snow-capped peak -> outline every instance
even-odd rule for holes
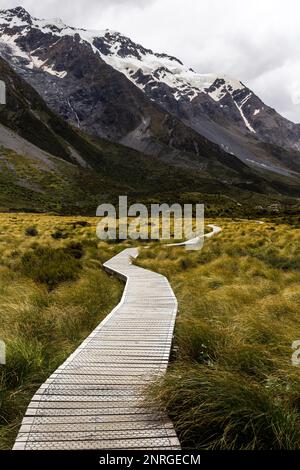
[[[21,6],[17,6],[17,7],[5,10],[0,10],[0,14],[2,15],[3,14],[9,16],[27,17],[30,17],[30,14]]]
[[[49,27],[51,28],[55,28],[58,30],[62,30],[69,29],[67,25],[59,18],[52,18],[54,19],[45,20],[41,20],[33,19],[33,26],[39,28],[45,28]]]
[[[12,9],[6,10],[0,10],[0,23],[3,24],[10,25],[11,27],[16,26],[22,26],[29,25],[31,21],[31,17],[29,13],[22,7],[17,7]]]
[[[123,74],[132,82],[151,97],[157,88],[168,87],[168,94],[177,101],[184,100],[191,102],[204,93],[219,104],[227,96],[232,97],[234,107],[240,111],[241,119],[249,130],[253,131],[245,120],[242,108],[235,100],[236,93],[246,88],[240,81],[231,79],[221,74],[212,73],[208,74],[201,74],[186,66],[178,59],[166,54],[156,53],[134,42],[129,38],[117,32],[106,29],[101,31],[94,31],[67,26],[61,19],[48,20],[33,18],[22,6],[13,9],[0,11],[0,53],[2,47],[10,47],[16,60],[21,59],[27,68],[41,70],[62,79],[68,75],[68,71],[56,70],[54,63],[49,63],[48,56],[45,57],[45,42],[39,41],[32,42],[32,51],[28,46],[28,41],[25,48],[22,42],[25,36],[38,29],[47,39],[46,49],[55,45],[60,38],[67,37],[79,37],[81,42],[86,44],[108,64]]]
[[[187,67],[178,59],[164,54],[155,53],[151,50],[143,47],[120,33],[106,29],[101,31],[91,31],[68,26],[59,18],[49,20],[33,18],[22,6],[12,9],[0,11],[0,23],[10,28],[17,27],[21,29],[27,27],[60,37],[79,35],[82,41],[89,43],[95,52],[99,53],[105,62],[124,74],[139,88],[144,89],[150,82],[152,86],[163,83],[174,90],[174,97],[178,100],[185,97],[191,100],[200,94],[207,91],[215,101],[219,101],[227,92],[231,93],[244,87],[242,83],[217,74],[200,74]],[[14,53],[18,55],[17,47],[14,47]],[[20,55],[24,57],[24,51],[20,51]],[[16,37],[9,42],[14,42]]]

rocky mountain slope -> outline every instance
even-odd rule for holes
[[[192,148],[186,148],[187,139],[198,152],[199,141],[187,130],[188,126],[204,137],[217,144],[227,152],[237,156],[247,164],[262,171],[269,171],[294,178],[293,172],[300,170],[300,126],[288,121],[266,105],[240,81],[213,74],[199,74],[182,64],[180,60],[163,54],[158,54],[135,43],[128,38],[114,31],[88,31],[67,26],[60,20],[41,20],[34,18],[22,8],[0,11],[0,54],[30,83],[36,88],[51,108],[64,118],[86,132],[131,146],[148,154],[163,154],[166,159],[175,160],[174,152],[167,150],[165,146],[177,149],[181,152]],[[174,117],[184,123],[186,127],[180,127]],[[168,120],[168,126],[164,126],[164,119]]]
[[[1,35],[1,43],[6,42],[2,52],[17,72],[39,92],[50,106],[54,110],[63,118],[89,134],[126,145],[149,155],[157,156],[169,164],[201,171],[205,175],[216,176],[225,183],[240,183],[240,173],[247,172],[247,167],[234,157],[228,154],[184,124],[172,114],[166,112],[149,98],[122,74],[107,64],[88,42],[82,40],[78,34],[61,36],[59,40],[51,33],[56,30],[57,26],[45,27],[40,24],[41,29],[33,27],[31,23],[40,20],[34,20],[22,9],[11,10],[12,20],[12,28]],[[43,59],[43,66],[36,66]],[[69,72],[62,71],[63,66]]]
[[[275,199],[280,198],[278,188],[269,183],[233,157],[224,153],[214,153],[217,149],[212,149],[212,158],[207,158],[187,152],[188,161],[194,165],[192,171],[184,158],[175,165],[163,162],[159,157],[150,156],[104,139],[93,139],[67,123],[50,110],[44,101],[33,88],[12,69],[4,60],[0,58],[0,79],[6,83],[6,105],[0,105],[0,209],[50,210],[62,213],[89,213],[93,214],[99,203],[116,200],[119,194],[128,194],[132,200],[180,201],[203,200],[204,195],[211,194],[213,200],[218,199],[220,205],[228,206],[228,200],[235,210],[243,206],[238,202],[255,194],[263,196],[266,187]],[[226,166],[221,162],[226,159]]]
[[[100,139],[92,141],[85,135],[79,132],[53,113],[34,89],[18,76],[4,60],[0,58],[0,79],[6,82],[6,105],[0,105],[0,208],[18,208],[36,210],[49,210],[78,212],[88,210],[93,213],[100,202],[113,198],[119,194],[138,193],[142,194],[153,193],[159,186],[162,192],[172,189],[175,180],[179,188],[194,184],[192,178],[184,173],[176,176],[176,171],[151,157],[145,156],[131,149]],[[154,166],[150,179],[145,178]]]

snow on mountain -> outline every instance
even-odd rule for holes
[[[82,115],[88,113],[85,97],[79,93],[71,96],[78,79],[93,69],[93,58],[97,57],[117,71],[121,73],[150,99],[175,116],[202,135],[226,149],[230,153],[248,155],[248,151],[241,150],[240,135],[237,143],[235,135],[240,133],[247,139],[251,136],[262,141],[298,151],[300,147],[299,126],[285,119],[265,104],[249,89],[242,82],[217,73],[202,74],[195,71],[176,58],[163,53],[156,53],[134,42],[129,38],[115,31],[109,30],[96,31],[70,27],[58,19],[47,20],[34,18],[22,6],[8,10],[0,10],[0,54],[27,80],[42,94],[50,106],[65,118],[69,119],[79,126],[82,119]],[[93,103],[94,97],[90,97],[87,103]],[[77,72],[74,76],[74,66]],[[62,105],[63,100],[67,106]]]
[[[177,59],[164,54],[159,54],[134,43],[128,38],[115,31],[108,30],[96,31],[74,28],[66,25],[59,19],[45,20],[32,17],[21,6],[14,9],[0,11],[0,31],[3,31],[0,41],[12,49],[14,56],[26,59],[28,68],[42,68],[45,72],[55,75],[60,78],[64,78],[68,72],[57,71],[47,64],[47,61],[38,60],[39,50],[25,51],[17,44],[20,34],[25,35],[29,30],[36,29],[45,34],[49,34],[58,38],[79,35],[82,41],[89,43],[95,52],[99,54],[104,61],[123,74],[143,91],[146,86],[145,82],[150,83],[152,87],[163,83],[172,89],[176,100],[186,97],[191,101],[201,93],[208,93],[214,101],[219,101],[228,93],[243,89],[244,85],[240,81],[229,79],[223,75],[211,74],[200,74],[185,66]],[[17,31],[13,36],[10,31]],[[10,33],[5,34],[8,29]]]

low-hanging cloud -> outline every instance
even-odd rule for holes
[[[92,18],[95,16],[95,12],[101,14],[105,8],[105,10],[113,10],[116,8],[121,8],[121,9],[133,7],[138,9],[142,9],[158,0],[64,0],[64,3],[60,0],[43,0],[43,2],[36,2],[36,0],[0,0],[0,9],[13,8],[20,5],[26,9],[34,16],[46,18],[57,17],[61,17],[66,20],[72,21],[84,20],[86,16]]]
[[[75,26],[96,29],[112,29],[120,31],[143,45],[159,52],[166,52],[176,56],[201,73],[212,72],[223,73],[243,81],[266,102],[291,120],[300,122],[300,57],[298,53],[298,45],[300,41],[300,30],[299,26],[300,2],[296,0],[231,0],[224,2],[217,0],[142,0],[57,0],[45,0],[41,2],[30,0],[0,0],[0,8],[9,8],[17,6],[20,2],[32,15],[45,18],[60,17],[67,23]]]

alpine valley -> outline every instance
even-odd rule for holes
[[[119,194],[128,194],[132,200],[205,201],[211,214],[229,211],[233,214],[242,214],[278,211],[280,206],[292,211],[297,206],[300,193],[300,125],[290,122],[264,103],[243,83],[220,74],[203,74],[193,70],[176,58],[147,49],[114,30],[90,31],[65,25],[61,20],[34,19],[22,6],[13,9],[0,11],[0,79],[6,83],[7,103],[0,108],[0,209],[52,210],[59,212],[93,212],[100,202],[114,199]]]

